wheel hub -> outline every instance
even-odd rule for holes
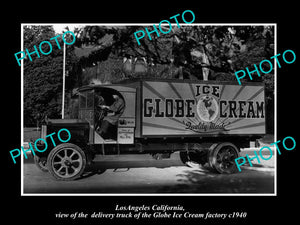
[[[64,159],[63,164],[66,166],[71,166],[72,165],[72,161],[71,160],[67,158],[68,159]]]

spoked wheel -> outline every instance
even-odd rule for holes
[[[237,167],[235,163],[235,159],[239,157],[239,151],[237,147],[233,144],[228,142],[224,143],[221,143],[217,145],[213,145],[210,149],[208,156],[209,165],[218,172],[221,173],[229,174],[237,172]]]
[[[69,143],[64,143],[66,144],[61,144],[52,149],[52,150],[48,156],[47,162],[47,166],[49,171],[53,176],[55,178],[59,180],[74,180],[81,176],[85,168],[86,164],[86,156],[84,152],[81,148],[76,145]]]

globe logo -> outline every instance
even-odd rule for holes
[[[210,122],[214,120],[217,116],[219,111],[218,103],[217,102],[213,97],[209,96],[203,96],[198,100],[197,107],[197,112],[200,119],[206,122]]]

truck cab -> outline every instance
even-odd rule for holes
[[[89,139],[88,143],[91,145],[106,144],[134,144],[135,113],[136,95],[136,90],[133,88],[115,85],[90,85],[81,88],[78,90],[79,94],[79,114],[78,118],[81,120],[84,120],[88,122],[90,127],[89,134]],[[99,107],[100,104],[105,105],[112,105],[114,101],[112,95],[117,95],[122,98],[125,104],[125,109],[118,121],[117,125],[110,129],[110,136],[109,141],[105,139],[98,134],[97,129],[100,127],[107,112]]]

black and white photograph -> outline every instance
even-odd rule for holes
[[[298,124],[297,95],[297,64],[298,45],[296,4],[278,3],[267,4],[252,2],[198,2],[193,7],[181,2],[166,3],[157,5],[153,2],[114,2],[112,6],[105,2],[68,2],[36,4],[31,2],[18,7],[7,8],[3,20],[3,76],[2,85],[3,154],[4,175],[2,183],[5,207],[2,218],[13,223],[19,219],[25,224],[235,224],[272,224],[280,220],[292,223],[297,220],[297,207],[290,204],[299,198],[297,187],[298,155],[297,144]]]
[[[276,194],[276,151],[270,144],[274,142],[274,115],[275,59],[271,64],[259,62],[275,55],[276,42],[276,24],[173,24],[166,22],[154,24],[22,24],[24,47],[28,56],[23,59],[23,145],[29,159],[23,159],[23,194],[128,194]],[[253,72],[238,83],[234,72],[247,67]],[[262,72],[255,71],[254,64],[259,65]],[[259,152],[262,146],[270,146],[263,151]],[[36,53],[31,51],[38,45]]]

